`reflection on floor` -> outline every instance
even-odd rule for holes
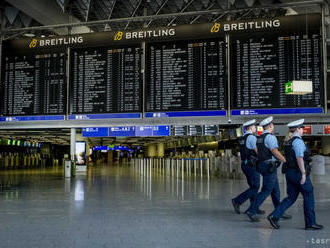
[[[86,175],[78,175],[73,179],[63,179],[63,168],[31,170],[0,171],[0,233],[1,247],[190,247],[330,247],[330,211],[330,184],[314,184],[315,191],[317,218],[326,228],[320,232],[304,231],[302,198],[288,211],[295,218],[281,223],[281,230],[272,230],[265,218],[259,223],[250,223],[244,215],[237,215],[233,213],[230,199],[247,187],[244,180],[207,179],[193,176],[181,178],[169,176],[164,172],[155,170],[142,173],[138,168],[123,166],[89,168]],[[262,207],[268,213],[273,209],[269,198]],[[284,185],[281,185],[283,198],[285,192]],[[322,246],[315,242],[323,242]]]

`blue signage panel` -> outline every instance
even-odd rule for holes
[[[143,137],[152,136],[153,130],[153,126],[136,126],[136,130],[135,135],[138,136]]]
[[[170,126],[163,125],[165,126],[136,126],[136,133],[135,131],[136,136],[144,137],[151,136],[169,136],[170,134]]]
[[[133,151],[132,149],[127,146],[118,146],[111,145],[107,146],[94,146],[93,149],[94,151],[99,150],[108,151],[115,150],[119,151],[117,150],[124,151]]]
[[[231,114],[236,116],[239,115],[264,115],[283,114],[319,114],[323,113],[323,109],[321,108],[293,108],[289,109],[257,109],[237,110],[233,110],[232,109]]]
[[[95,146],[94,145],[93,150],[97,151],[95,150],[108,150],[108,146]]]
[[[147,113],[146,112],[145,117],[148,118],[158,118],[177,117],[195,117],[214,116],[226,116],[227,112],[224,110],[220,110],[222,111],[185,111],[171,112],[151,113],[153,112]]]
[[[104,119],[112,119],[129,118],[127,119],[134,118],[141,118],[143,114],[139,113],[111,113],[109,114],[83,114],[69,115],[68,118],[70,120],[85,120]]]
[[[112,137],[134,137],[135,135],[135,126],[121,126],[117,127],[110,127],[109,130],[109,136]]]
[[[153,126],[153,131],[152,136],[170,136],[170,126],[166,125],[162,126]]]
[[[23,116],[5,117],[0,117],[0,121],[3,122],[11,122],[28,121],[52,121],[65,120],[65,116],[63,115],[47,115],[43,116]]]
[[[90,128],[83,128],[82,132],[82,136],[85,137],[108,137],[109,135],[109,128],[107,127],[92,127]]]

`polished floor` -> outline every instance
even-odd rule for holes
[[[287,212],[293,215],[293,220],[282,221],[280,230],[272,230],[264,217],[259,223],[250,223],[244,214],[238,215],[233,212],[230,199],[246,188],[245,180],[212,179],[190,176],[178,177],[167,176],[165,172],[153,170],[151,174],[147,170],[142,174],[139,168],[124,166],[103,167],[89,168],[85,175],[78,175],[73,179],[63,179],[63,168],[30,170],[0,171],[0,247],[80,247],[185,247],[189,248],[196,247],[330,247],[330,182],[321,184],[314,183],[317,218],[320,223],[327,227],[321,231],[304,231],[302,198]],[[262,208],[269,213],[272,209],[271,200],[267,199]],[[281,189],[283,193],[286,185],[282,184]]]

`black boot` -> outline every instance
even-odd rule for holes
[[[263,210],[259,210],[261,209],[257,210],[257,214],[260,215],[264,215],[265,213],[265,211]]]
[[[311,226],[307,226],[306,225],[305,230],[322,230],[324,227],[323,226],[318,224],[315,224]]]
[[[240,214],[240,205],[238,203],[237,204],[233,198],[232,200],[232,204],[234,208],[234,211],[238,214]]]
[[[259,222],[260,221],[255,214],[252,214],[248,212],[246,213],[249,218],[251,221],[252,222]]]
[[[278,229],[280,228],[280,225],[278,223],[278,219],[271,215],[270,214],[267,218],[270,223],[271,224],[273,228]]]

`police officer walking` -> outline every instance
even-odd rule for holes
[[[240,214],[240,207],[243,203],[249,199],[252,204],[255,200],[260,186],[260,174],[256,171],[257,153],[257,148],[256,143],[257,139],[255,135],[253,135],[256,131],[256,120],[254,119],[244,123],[243,127],[246,131],[239,141],[240,145],[241,163],[241,168],[246,177],[249,188],[245,191],[232,200],[232,202],[234,209],[237,214]],[[264,214],[265,212],[261,210],[257,210],[257,214]]]
[[[302,140],[304,119],[291,122],[288,125],[290,132],[293,132],[293,137],[285,143],[285,155],[287,159],[287,163],[285,165],[286,169],[287,192],[288,196],[276,208],[268,217],[268,219],[272,226],[276,229],[280,228],[278,221],[286,210],[297,200],[299,193],[302,193],[304,206],[305,230],[314,230],[323,229],[323,226],[316,223],[314,208],[314,199],[313,188],[309,173],[310,173],[310,152]]]
[[[250,206],[246,213],[252,222],[260,221],[259,220],[256,215],[259,208],[269,195],[271,195],[272,201],[275,208],[280,204],[280,192],[278,180],[277,175],[277,168],[280,164],[279,160],[284,163],[286,160],[283,156],[278,149],[279,148],[277,138],[272,134],[274,130],[273,117],[269,117],[261,121],[260,125],[263,127],[264,131],[257,139],[258,159],[258,171],[262,174],[263,178],[263,183],[262,190],[258,194],[255,201]],[[283,214],[281,218],[291,218],[291,216]]]

